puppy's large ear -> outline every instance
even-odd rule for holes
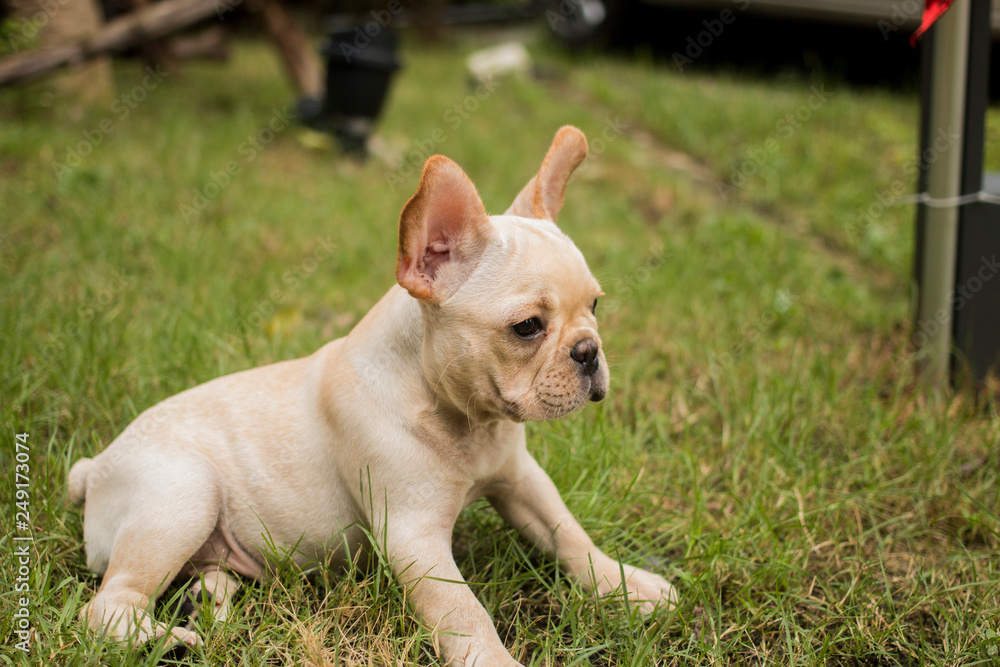
[[[571,126],[563,126],[556,134],[537,175],[531,179],[522,190],[506,213],[524,217],[549,220],[554,222],[563,204],[565,191],[569,178],[586,157],[588,150],[586,138],[580,130]]]
[[[489,218],[473,184],[458,165],[444,156],[434,154],[425,164],[418,189],[402,210],[399,226],[399,243],[396,271],[397,282],[417,299],[440,302],[456,290],[473,271],[486,243]]]

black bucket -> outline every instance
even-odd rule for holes
[[[398,35],[379,25],[379,31],[373,35],[366,33],[364,27],[358,26],[350,30],[341,30],[329,33],[321,51],[327,63],[325,100],[311,111],[303,109],[307,124],[337,137],[345,151],[362,156],[366,154],[367,140],[384,105],[393,75],[402,65],[398,57]],[[371,22],[367,26],[378,25]]]

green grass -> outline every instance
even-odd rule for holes
[[[535,170],[557,126],[574,123],[589,135],[595,154],[571,183],[560,225],[576,240],[607,292],[599,312],[614,387],[608,399],[560,422],[530,425],[530,447],[599,546],[633,563],[645,563],[678,584],[680,610],[646,623],[628,616],[619,601],[589,599],[525,546],[483,502],[462,513],[455,532],[456,557],[516,658],[530,665],[818,664],[841,665],[995,665],[1000,627],[1000,492],[997,406],[960,395],[925,403],[914,390],[908,341],[913,210],[896,206],[850,233],[859,210],[907,175],[907,162],[916,152],[915,96],[855,90],[838,81],[747,81],[595,57],[579,69],[542,47],[534,48],[554,79],[503,82],[472,109],[461,58],[471,47],[460,41],[439,50],[410,48],[379,130],[382,157],[359,166],[313,144],[297,126],[280,131],[250,159],[241,149],[292,97],[266,44],[241,42],[227,66],[193,64],[155,89],[124,119],[100,107],[78,119],[59,107],[34,105],[39,87],[0,92],[0,202],[0,326],[4,491],[0,564],[0,662],[12,662],[18,573],[14,494],[15,433],[30,433],[30,664],[147,664],[159,657],[101,644],[84,633],[75,615],[99,583],[85,568],[81,511],[64,503],[66,471],[73,460],[100,451],[145,407],[220,374],[307,354],[349,329],[393,282],[397,220],[427,149],[450,155],[470,173],[491,212],[501,212]],[[320,572],[313,583],[289,565],[270,583],[243,586],[231,622],[205,627],[206,646],[179,664],[436,664],[431,639],[407,613],[401,592],[378,564],[371,571]],[[108,116],[115,130],[61,180],[52,166]],[[181,211],[232,160],[241,170],[195,217]],[[828,99],[786,138],[777,124],[807,101],[813,85],[829,90]],[[781,144],[732,191],[748,156],[774,138]],[[126,61],[116,67],[120,93],[140,83],[140,68]],[[163,620],[174,618],[182,588],[174,587],[156,611]]]

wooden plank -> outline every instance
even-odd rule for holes
[[[142,8],[108,23],[91,36],[47,49],[19,53],[0,59],[0,86],[37,77],[61,67],[84,62],[101,54],[128,48],[149,40],[161,37],[181,28],[191,25],[219,11],[228,11],[232,5],[222,5],[216,0],[165,0]]]

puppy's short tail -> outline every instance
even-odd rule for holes
[[[78,504],[84,501],[86,495],[87,481],[92,465],[92,460],[89,458],[83,458],[76,462],[71,468],[68,475],[68,499],[73,503]]]

